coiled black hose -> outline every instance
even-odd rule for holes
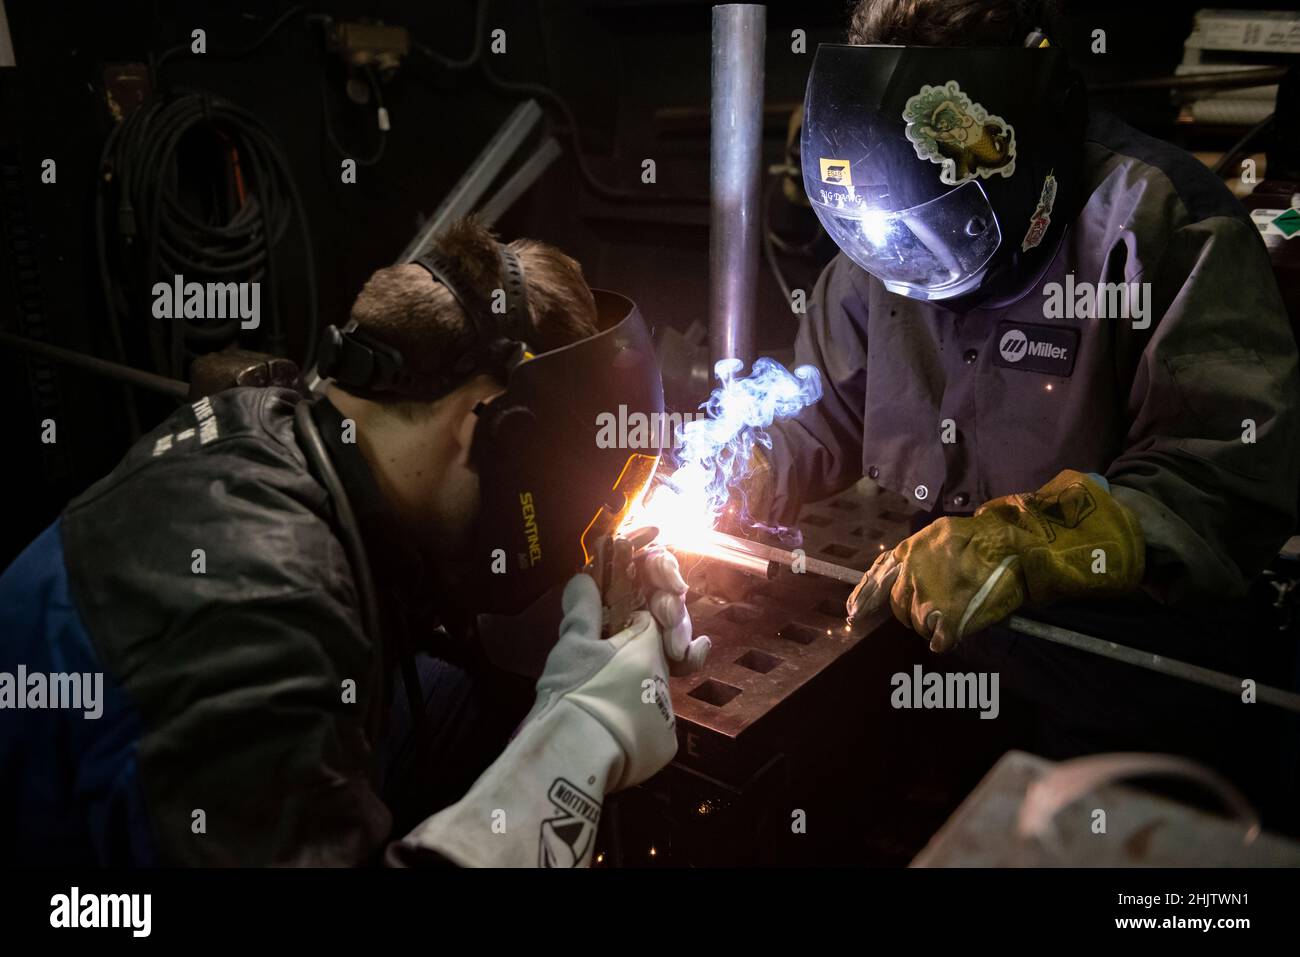
[[[148,323],[150,347],[157,370],[183,377],[186,340],[200,344],[232,340],[238,331],[238,317],[221,323],[152,319],[148,298],[154,284],[183,274],[186,282],[261,282],[261,303],[270,321],[259,330],[262,350],[284,356],[287,341],[279,292],[281,244],[295,217],[307,275],[308,343],[314,338],[318,314],[314,258],[301,198],[284,154],[270,130],[248,110],[204,93],[191,93],[143,103],[114,128],[103,147],[96,207],[96,228],[101,279],[116,342],[126,342],[121,325],[124,315]],[[213,162],[204,170],[194,149],[201,144],[206,133]]]

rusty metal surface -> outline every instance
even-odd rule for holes
[[[672,680],[672,694],[679,727],[679,762],[733,779],[743,777],[765,762],[780,739],[801,730],[815,731],[800,724],[809,710],[816,710],[818,680],[838,665],[873,629],[852,636],[844,629],[844,603],[851,587],[834,581],[782,571],[768,580],[722,567],[706,558],[683,564],[693,595],[690,607],[696,634],[708,634],[715,644],[703,672]],[[886,493],[865,496],[855,489],[804,509],[798,522],[806,555],[865,570],[883,548],[889,548],[908,533],[907,505],[901,497]]]

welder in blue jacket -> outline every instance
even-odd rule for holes
[[[25,677],[0,708],[0,860],[44,864],[405,864],[575,865],[589,863],[604,795],[643,780],[670,760],[677,745],[666,681],[669,660],[699,665],[708,639],[691,639],[682,579],[671,556],[655,551],[643,563],[649,606],[620,621],[603,621],[602,596],[592,577],[579,573],[599,538],[612,532],[654,468],[654,455],[600,447],[598,415],[622,404],[647,414],[662,411],[662,386],[644,322],[628,299],[587,289],[577,264],[549,246],[524,240],[502,246],[476,225],[459,224],[419,261],[378,271],[360,294],[344,329],[330,327],[319,356],[327,393],[313,402],[285,389],[232,389],[184,406],[134,446],[116,469],[73,502],[0,578],[0,675]],[[528,715],[498,713],[470,678],[480,664],[466,627],[480,613],[513,614],[551,594],[565,615]],[[39,687],[99,675],[95,702],[54,701]]]

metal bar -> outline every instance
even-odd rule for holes
[[[1110,81],[1088,85],[1091,94],[1105,94],[1165,90],[1175,90],[1185,92],[1199,90],[1246,88],[1273,85],[1281,82],[1289,70],[1285,67],[1268,67],[1216,72],[1207,72],[1119,81]]]
[[[723,358],[738,358],[747,364],[753,357],[753,331],[760,248],[762,113],[764,86],[765,7],[754,4],[727,4],[713,7],[712,31],[710,293],[710,353],[712,364]]]
[[[862,579],[862,572],[848,567],[818,559],[800,556],[790,551],[715,531],[697,542],[682,545],[670,544],[673,549],[726,561],[736,567],[754,568],[757,561],[762,568],[771,563],[789,568],[797,562],[808,573],[854,585]]]
[[[0,331],[0,343],[30,354],[62,362],[101,375],[182,400],[189,398],[189,387],[185,382],[94,357],[72,350],[5,332]]]
[[[11,34],[3,1],[0,0],[0,68],[9,67],[16,67],[16,61]]]
[[[493,226],[496,222],[536,181],[561,154],[561,148],[556,138],[548,136],[537,151],[532,154],[507,180],[495,194],[483,204],[479,212],[479,220],[486,226]]]
[[[398,264],[410,262],[425,252],[433,239],[448,223],[468,215],[477,205],[488,188],[542,118],[542,111],[536,101],[530,99],[518,105],[490,140],[435,211],[433,215],[406,247],[398,259]]]
[[[1120,644],[1018,616],[1013,614],[1006,623],[1014,631],[1094,654],[1229,693],[1239,695],[1243,689],[1243,679],[1238,677],[1178,660],[1137,650]],[[1300,714],[1300,694],[1256,683],[1256,699]]]
[[[1240,677],[1148,652],[1013,614],[1004,624],[1016,633],[1049,641],[1092,654],[1239,696],[1243,687]],[[792,568],[800,568],[802,572],[856,585],[864,574],[857,569],[800,555],[794,552],[746,540],[719,532],[714,533],[690,543],[670,546],[675,550],[706,557],[742,571],[756,572],[756,562]],[[1300,714],[1300,694],[1257,683],[1256,700]]]

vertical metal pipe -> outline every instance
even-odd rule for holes
[[[748,365],[754,357],[754,319],[760,246],[762,117],[764,85],[765,6],[754,4],[726,4],[713,7],[712,26],[710,287],[710,356],[712,364],[723,358],[739,358]]]

